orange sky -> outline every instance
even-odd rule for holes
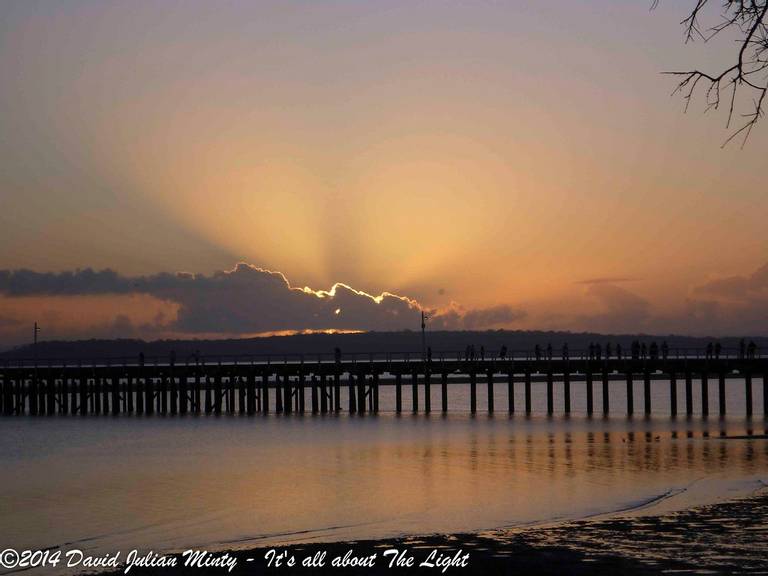
[[[686,3],[665,3],[653,12],[645,2],[327,2],[187,2],[182,7],[162,2],[72,2],[5,2],[0,7],[0,229],[0,268],[51,271],[109,267],[129,276],[180,271],[210,274],[243,262],[283,272],[293,285],[325,290],[337,281],[374,294],[389,291],[416,299],[424,307],[443,308],[456,302],[466,310],[504,305],[527,312],[508,327],[634,330],[635,317],[620,314],[624,291],[646,303],[646,328],[707,333],[739,330],[737,320],[702,320],[690,311],[701,302],[695,288],[719,277],[748,276],[768,261],[763,165],[767,130],[758,128],[745,148],[719,146],[727,136],[724,117],[694,105],[686,116],[663,70],[724,64],[729,46],[683,46],[679,24]],[[78,299],[0,297],[0,338],[8,341],[42,309],[56,318],[56,335],[81,335],[93,331],[119,332],[118,314],[128,315],[136,326],[171,304],[157,300],[147,306],[122,301],[142,296],[82,296]],[[728,301],[768,324],[766,286]],[[613,278],[608,290],[582,280]]]

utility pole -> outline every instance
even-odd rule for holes
[[[427,357],[426,346],[426,338],[425,334],[426,322],[427,317],[422,309],[421,314],[421,324],[422,346],[422,361],[426,361]]]
[[[40,330],[40,328],[37,322],[35,320],[34,327],[33,352],[33,356],[35,361],[35,366],[37,363],[37,350],[38,334]]]

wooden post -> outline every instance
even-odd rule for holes
[[[195,414],[200,414],[202,410],[201,407],[201,370],[199,360],[196,356],[195,360],[194,375],[193,385],[194,389],[193,396],[193,403],[194,405],[193,410]]]
[[[168,368],[162,368],[159,381],[159,412],[163,415],[168,415],[168,401],[169,381]]]
[[[547,411],[548,415],[552,415],[554,406],[553,393],[554,384],[553,383],[553,375],[551,367],[551,364],[549,364],[547,370],[546,380],[547,403]]]
[[[718,376],[718,392],[719,414],[722,415],[726,415],[726,405],[725,382],[725,372],[721,367]]]
[[[366,375],[361,371],[356,375],[357,389],[357,410],[359,414],[364,414],[366,410]]]
[[[112,368],[112,377],[111,381],[112,389],[111,407],[112,415],[118,415],[120,411],[120,371],[116,368]]]
[[[311,378],[311,408],[313,414],[317,414],[319,409],[318,398],[317,376],[314,373]]]
[[[241,385],[239,377],[237,373],[237,364],[233,367],[231,367],[227,370],[229,377],[228,376],[227,399],[227,413],[232,414],[235,412],[235,387]]]
[[[243,378],[238,372],[236,385],[237,389],[238,403],[237,410],[239,414],[247,414],[247,405],[248,401],[247,394],[248,394],[247,377]],[[237,370],[237,367],[234,369]]]
[[[120,394],[122,401],[122,411],[125,413],[129,413],[128,401],[129,399],[129,392],[131,385],[131,377],[124,362],[120,372],[121,377],[118,378],[120,383]],[[134,411],[131,405],[130,414]]]
[[[103,411],[104,414],[108,414],[110,411],[110,384],[108,376],[109,376],[108,368],[102,368],[103,372],[102,371],[103,375],[100,379],[102,389]]]
[[[177,379],[178,372],[173,362],[170,363],[169,370],[169,393],[170,397],[169,402],[169,408],[170,414],[175,415],[178,413],[178,401],[179,399]]]
[[[525,367],[524,379],[525,410],[526,414],[530,414],[532,410],[531,403],[531,372],[529,367]]]
[[[425,413],[431,413],[431,376],[430,369],[426,367],[424,378],[424,401]]]
[[[8,371],[5,368],[4,362],[1,366],[2,372],[0,376],[2,379],[2,394],[3,398],[2,405],[3,406],[2,413],[5,415],[11,415],[13,412],[12,389]]]
[[[54,415],[56,411],[56,379],[52,368],[50,366],[47,370],[46,379],[47,401],[47,409],[46,411],[47,415]]]
[[[402,374],[398,371],[395,376],[396,382],[395,387],[396,385],[396,412],[401,414],[402,410]]]
[[[134,385],[133,383],[134,379],[132,371],[128,369],[125,362],[122,367],[122,373],[124,377],[122,388],[123,407],[124,413],[133,414],[134,410],[134,399],[133,395]]]
[[[187,415],[189,408],[189,402],[188,383],[189,369],[188,365],[176,370],[179,376],[178,381],[178,395],[179,413],[182,415]]]
[[[269,411],[269,373],[265,370],[262,374],[261,406],[262,412],[266,415]]]
[[[222,379],[222,369],[220,361],[215,371],[213,396],[214,402],[214,411],[217,415],[221,414],[224,393]]]
[[[585,376],[586,384],[587,410],[587,415],[592,415],[594,411],[593,400],[593,376],[591,367],[588,363]]]
[[[448,381],[448,374],[444,371],[441,376],[441,409],[443,413],[448,413],[448,395],[447,391]]]
[[[470,410],[472,414],[476,413],[477,406],[476,389],[476,373],[473,366],[470,372]]]
[[[366,374],[365,379],[367,390],[366,394],[367,402],[367,410],[372,413],[374,412],[373,401],[374,390],[373,379],[373,374],[369,379]]]
[[[515,401],[514,397],[515,391],[514,372],[510,369],[507,375],[508,401],[508,413],[514,413],[515,409]]]
[[[283,411],[286,415],[293,411],[292,401],[294,395],[293,384],[289,375],[286,371],[283,375]]]
[[[213,392],[212,388],[213,384],[213,379],[210,371],[206,369],[204,362],[203,365],[203,373],[202,377],[204,389],[204,408],[205,414],[211,414],[213,411]]]
[[[97,368],[93,368],[92,371],[93,378],[92,379],[93,385],[92,392],[91,396],[93,400],[93,412],[96,414],[101,414],[102,381],[102,379],[97,372]]]
[[[279,414],[283,414],[283,386],[284,382],[280,378],[280,374],[277,372],[275,372],[275,411]]]
[[[493,369],[487,369],[487,405],[489,413],[493,413],[495,408],[494,403],[494,384]]]
[[[631,362],[627,362],[626,383],[627,412],[628,415],[632,415],[634,412],[634,396],[633,373],[633,367]]]
[[[356,402],[355,390],[354,381],[354,376],[350,367],[350,371],[348,377],[348,409],[349,413],[355,413],[357,405]]]
[[[2,363],[0,363],[0,414],[6,415],[6,384],[7,383],[4,369]]]
[[[88,380],[85,373],[81,367],[79,371],[79,407],[78,411],[80,415],[84,415],[88,413]]]
[[[564,411],[567,415],[571,413],[571,385],[570,362],[566,359],[564,366],[563,380],[564,386]]]
[[[602,400],[603,414],[605,415],[609,414],[610,409],[609,390],[609,381],[608,364],[607,359],[603,367],[602,376]]]
[[[378,370],[374,370],[373,377],[373,412],[378,414],[379,408],[379,374]]]
[[[137,368],[136,389],[136,412],[140,415],[144,414],[145,408],[145,389],[146,387],[144,379],[144,366],[140,359],[140,362]]]
[[[327,383],[327,377],[325,373],[320,374],[320,411],[323,415],[328,412],[328,406]]]
[[[671,415],[676,416],[678,411],[677,402],[677,382],[676,373],[673,367],[669,375],[670,377],[670,409]]]
[[[752,379],[752,375],[751,368],[746,368],[745,381],[746,405],[746,416],[752,416],[753,412],[753,400]]]
[[[412,372],[412,412],[417,413],[419,409],[418,390],[418,372],[414,369]]]
[[[69,375],[66,366],[62,367],[61,397],[60,412],[65,415],[69,414]]]
[[[687,416],[693,414],[692,388],[692,375],[690,370],[686,365],[685,380],[685,389],[686,411]]]
[[[32,373],[32,378],[29,385],[28,389],[29,403],[29,411],[30,415],[35,416],[38,414],[38,387],[37,366],[34,366]]]
[[[763,360],[763,372],[762,376],[763,392],[763,412],[764,418],[768,418],[768,360]]]
[[[334,411],[338,413],[341,409],[341,400],[340,391],[341,387],[340,380],[340,374],[337,368],[337,372],[334,375]]]
[[[646,364],[644,371],[644,413],[647,415],[651,414],[651,386],[650,369]]]
[[[709,406],[708,383],[708,366],[705,366],[701,375],[701,387],[702,409],[702,415],[706,417],[709,413]]]
[[[305,412],[305,375],[303,369],[299,368],[298,385],[298,403],[299,413],[304,414]]]

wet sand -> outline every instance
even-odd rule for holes
[[[448,567],[445,573],[516,574],[656,574],[669,573],[768,574],[768,491],[764,489],[748,497],[666,514],[577,521],[554,526],[509,530],[496,530],[473,534],[442,535],[326,544],[299,544],[276,549],[295,557],[297,564],[292,567],[268,567],[265,557],[269,548],[257,548],[228,552],[239,560],[232,574],[262,574],[273,573],[396,574],[401,571],[440,574],[443,566],[417,567],[435,549],[438,555],[449,558],[469,554],[465,567]],[[355,568],[330,568],[331,558],[343,556],[351,549],[357,558],[377,554],[375,567]],[[177,568],[133,568],[130,574],[227,574],[222,568],[202,569],[181,566]],[[386,549],[396,549],[415,559],[414,567],[397,570],[389,567],[391,557],[382,557]],[[301,567],[302,559],[327,551],[324,567]]]

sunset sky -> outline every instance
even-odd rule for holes
[[[455,1],[67,1],[3,0],[0,11],[0,346],[27,342],[38,319],[45,338],[128,337],[253,334],[302,329],[417,329],[420,307],[434,312],[433,328],[518,328],[709,334],[768,334],[768,187],[765,182],[768,123],[758,127],[746,145],[720,146],[729,135],[723,112],[704,112],[704,101],[694,101],[687,114],[666,71],[701,67],[715,72],[733,56],[733,43],[684,45],[680,23],[692,1],[667,1],[650,11],[651,0]]]

